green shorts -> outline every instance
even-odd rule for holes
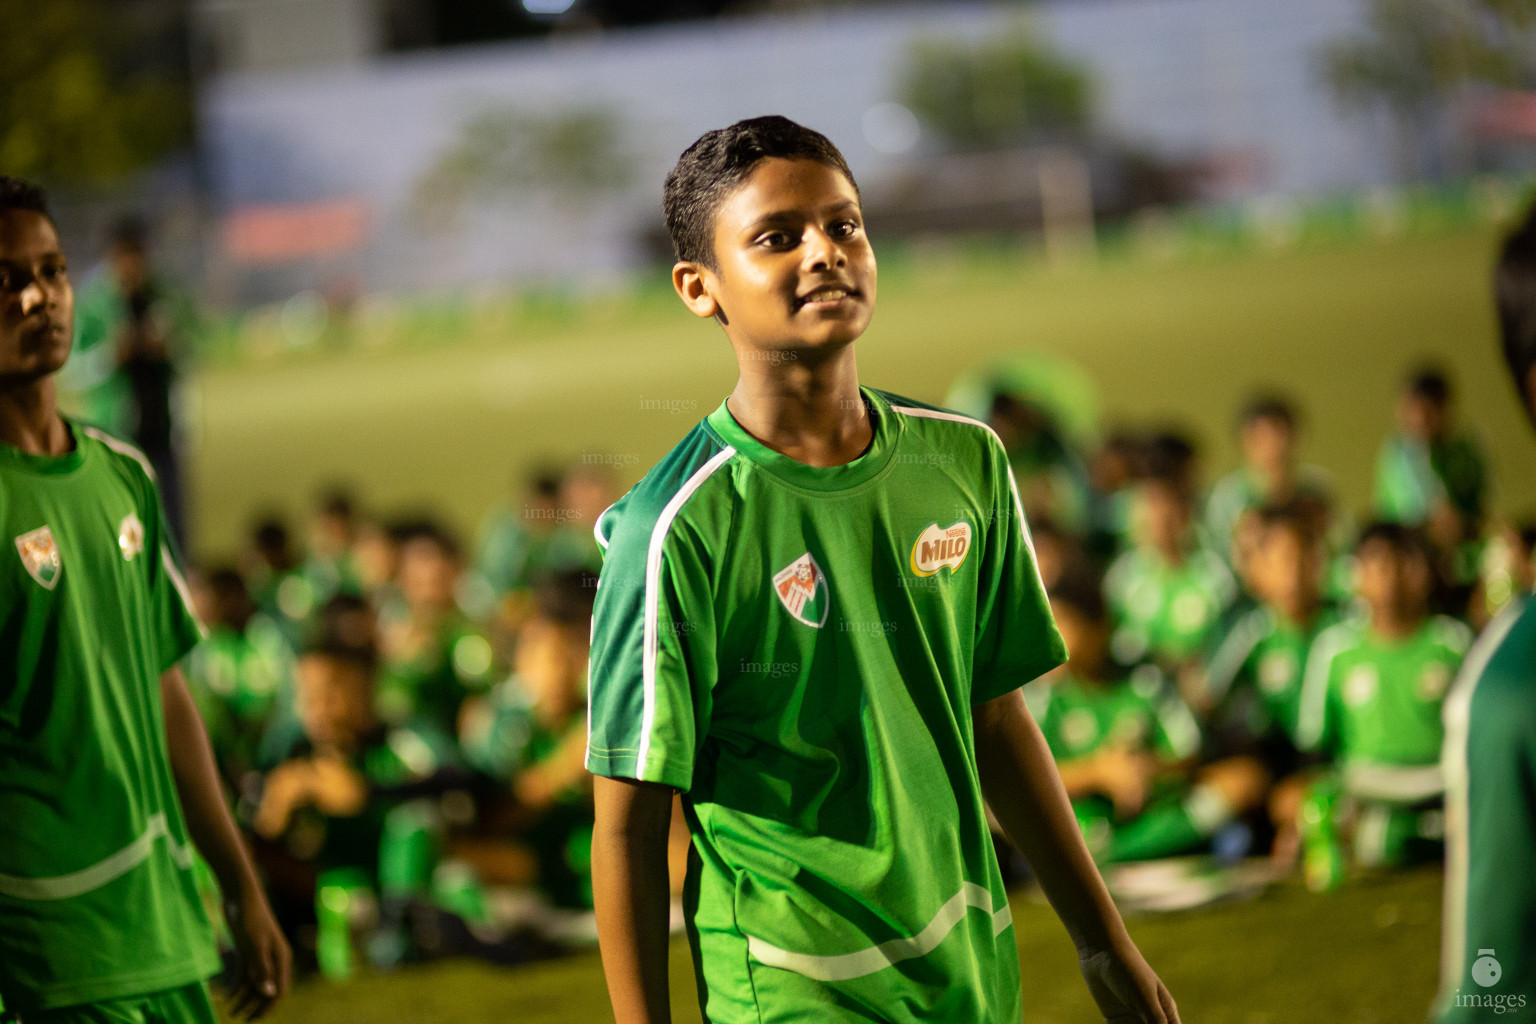
[[[0,1021],[18,1024],[218,1024],[207,986],[204,982],[195,982],[178,988],[126,998],[32,1012],[23,1017],[7,1017],[0,1011]]]

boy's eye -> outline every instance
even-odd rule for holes
[[[857,233],[859,226],[855,221],[849,220],[842,220],[834,223],[831,227],[831,233],[833,237],[842,238],[850,237]]]
[[[782,231],[772,231],[760,236],[759,243],[772,248],[780,248],[787,247],[793,244],[794,240],[788,232]]]

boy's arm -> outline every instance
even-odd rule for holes
[[[1109,1021],[1149,1024],[1179,1024],[1179,1016],[1171,995],[1137,950],[1087,850],[1043,735],[1025,707],[1022,691],[1016,690],[973,708],[977,765],[984,793],[1006,835],[1026,857],[1077,948],[1081,970],[1100,1009]]]
[[[244,965],[244,977],[231,1005],[234,1013],[252,1019],[262,1016],[288,989],[292,954],[272,914],[258,876],[224,800],[211,749],[181,671],[173,666],[162,675],[160,685],[169,757],[178,794],[193,841],[216,875],[225,897],[230,926]]]
[[[670,891],[668,871],[668,847],[674,792],[672,786],[599,776],[594,779],[595,821],[592,848],[592,883],[602,961],[617,1024],[671,1024],[668,981]]]

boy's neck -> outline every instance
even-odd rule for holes
[[[1322,607],[1321,599],[1314,597],[1295,604],[1270,603],[1271,610],[1282,622],[1298,628],[1306,628],[1315,620]]]
[[[796,360],[777,362],[761,358],[762,353],[738,351],[740,377],[727,402],[728,410],[741,427],[766,446],[790,458],[814,467],[835,467],[855,460],[866,450],[872,440],[873,428],[859,388],[854,350],[851,344],[821,358],[821,353],[799,354]]]
[[[56,385],[52,376],[0,390],[0,443],[13,447],[29,455],[57,457],[68,454],[74,444],[67,426],[58,413]]]
[[[1415,634],[1422,626],[1428,617],[1427,613],[1421,612],[1414,614],[1400,609],[1371,609],[1370,623],[1373,633],[1382,638],[1393,641],[1405,640]]]

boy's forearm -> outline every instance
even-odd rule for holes
[[[1127,939],[1124,924],[1085,845],[1068,798],[1042,733],[1026,708],[1020,690],[973,709],[978,770],[985,795],[1005,833],[1027,858],[1045,893],[1081,953],[1109,948]]]
[[[192,840],[216,876],[227,899],[235,899],[262,892],[257,874],[224,799],[212,750],[194,703],[180,670],[173,667],[161,677],[161,691],[168,749],[174,779]]]
[[[670,891],[667,859],[673,789],[664,786],[598,777],[594,783],[595,822],[592,853],[592,884],[602,960],[617,1024],[670,1024],[668,985]]]

